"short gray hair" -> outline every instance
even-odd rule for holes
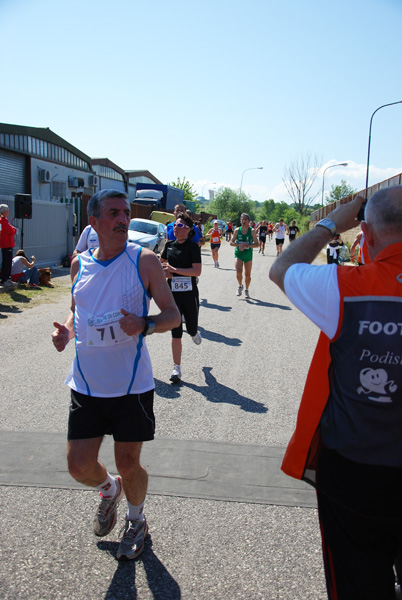
[[[9,206],[5,204],[0,204],[0,215],[3,215],[4,212],[9,211]]]
[[[99,219],[103,205],[103,201],[109,198],[123,198],[128,200],[127,194],[118,190],[112,189],[106,189],[98,192],[92,196],[88,203],[87,207],[87,211],[88,217],[93,216]]]
[[[368,200],[365,212],[365,222],[381,229],[385,228],[396,233],[402,233],[402,186],[392,186],[378,191]]]

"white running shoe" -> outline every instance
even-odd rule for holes
[[[93,528],[95,535],[102,537],[108,535],[115,526],[117,518],[117,507],[123,496],[124,492],[122,485],[121,477],[118,475],[115,479],[116,485],[116,492],[114,496],[110,498],[105,498],[100,492],[101,500],[93,522]]]
[[[245,289],[245,296],[246,298],[250,298],[249,290],[247,289]]]
[[[141,521],[137,520],[130,520],[126,518],[126,522],[123,535],[122,536],[117,553],[117,559],[134,560],[144,551],[145,546],[144,542],[148,532],[148,525],[145,519]]]
[[[236,296],[237,294],[237,296],[241,296],[243,289],[243,285],[239,285],[238,288]]]
[[[174,366],[170,379],[170,381],[174,383],[178,383],[181,381],[182,375],[180,365],[174,365]]]
[[[197,345],[200,345],[202,341],[201,333],[198,330],[196,334],[197,335],[192,336],[192,338],[193,342]]]

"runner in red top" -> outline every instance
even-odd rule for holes
[[[219,224],[216,219],[213,223],[213,228],[210,229],[207,234],[211,236],[210,238],[211,250],[215,268],[219,268],[218,255],[219,250],[221,243],[222,232],[219,228]]]

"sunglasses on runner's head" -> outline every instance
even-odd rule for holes
[[[189,228],[189,226],[182,223],[175,222],[174,225],[174,227],[183,228],[183,227],[185,228]]]

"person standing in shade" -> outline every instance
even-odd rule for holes
[[[149,476],[140,462],[142,442],[153,439],[155,426],[153,408],[154,382],[151,363],[145,340],[150,334],[167,332],[179,324],[180,317],[156,254],[133,243],[127,244],[127,233],[130,220],[130,208],[127,195],[117,190],[101,190],[91,198],[87,207],[90,224],[98,234],[99,245],[94,251],[88,250],[75,257],[71,264],[72,288],[72,306],[64,324],[54,322],[53,343],[58,352],[62,352],[70,340],[75,339],[76,356],[66,381],[71,390],[71,400],[69,416],[67,460],[70,474],[78,481],[99,490],[101,501],[93,522],[93,532],[100,537],[110,534],[116,523],[118,505],[125,493],[127,501],[127,511],[124,531],[117,552],[117,559],[136,559],[143,551],[148,528],[143,509]],[[105,434],[112,434],[114,438],[115,461],[119,476],[113,477],[97,457]],[[152,297],[160,312],[151,316],[147,315]]]
[[[240,218],[241,226],[235,229],[230,245],[235,247],[235,265],[238,284],[237,296],[241,296],[244,288],[243,285],[243,272],[244,270],[245,290],[245,297],[250,299],[249,289],[251,278],[253,252],[253,248],[257,248],[259,245],[255,230],[250,227],[250,218],[248,214],[242,213]]]
[[[15,243],[14,237],[17,231],[17,229],[9,223],[8,219],[9,211],[9,207],[5,204],[0,204],[0,246],[2,253],[2,266],[0,276],[0,283],[7,288],[13,289],[14,287],[13,283],[10,278],[12,266],[13,250]]]

